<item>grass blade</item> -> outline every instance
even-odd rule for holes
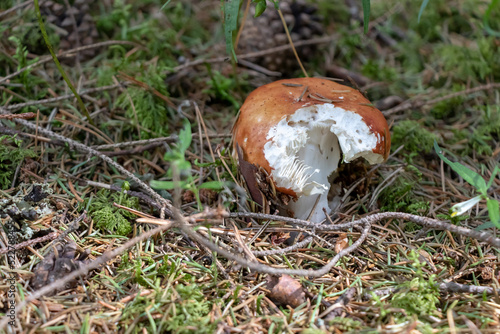
[[[493,224],[498,228],[500,228],[500,204],[497,200],[489,198],[487,200],[487,206],[490,219]]]
[[[420,20],[423,13],[429,2],[429,0],[423,0],[422,4],[419,11],[418,18],[418,23],[420,23]]]
[[[363,14],[364,33],[365,34],[367,34],[369,26],[370,12],[370,0],[362,0]]]
[[[452,162],[443,155],[441,149],[435,140],[434,147],[436,152],[441,159],[447,164],[456,172],[467,182],[475,187],[480,193],[484,194],[487,190],[487,186],[485,180],[477,173],[457,162]]]

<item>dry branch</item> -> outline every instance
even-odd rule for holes
[[[79,151],[87,153],[100,158],[102,160],[113,166],[123,174],[135,182],[149,195],[164,207],[167,215],[172,216],[173,207],[170,202],[162,197],[141,180],[112,159],[98,151],[71,139],[38,126],[37,125],[21,119],[15,119],[16,122],[33,130],[39,133],[62,141]],[[0,111],[5,113],[5,109],[0,109]]]

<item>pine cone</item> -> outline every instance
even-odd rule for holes
[[[252,8],[241,35],[238,47],[239,53],[247,53],[260,51],[283,45],[288,44],[288,40],[281,20],[277,11],[270,5],[263,14],[257,18],[254,18],[255,8]],[[296,0],[289,3],[284,2],[280,2],[280,8],[282,12],[294,43],[312,38],[323,34],[323,28],[320,16],[316,15],[317,9],[314,5],[306,3],[304,0]],[[291,49],[280,53],[275,53],[255,59],[249,60],[270,70],[284,72],[297,69],[299,67]],[[297,48],[297,51],[302,61],[310,59],[316,48],[314,44]]]
[[[57,31],[60,37],[59,50],[67,50],[95,43],[95,39],[99,36],[94,19],[89,13],[89,5],[93,0],[75,0],[72,6],[68,9],[63,0],[58,0],[54,1],[50,0],[44,2],[40,8],[42,15],[46,17],[46,21],[60,28]],[[95,48],[79,52],[80,60],[90,59],[95,55],[98,50]]]

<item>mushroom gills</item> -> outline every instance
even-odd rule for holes
[[[270,129],[266,138],[268,140],[264,146],[264,155],[271,168],[271,174],[277,187],[293,190],[299,199],[290,203],[289,207],[297,218],[307,219],[315,207],[310,219],[313,222],[321,222],[326,218],[323,209],[330,213],[331,209],[328,202],[328,192],[331,185],[327,178],[337,169],[340,159],[347,163],[361,156],[371,163],[378,163],[383,161],[383,156],[373,152],[382,138],[372,132],[361,116],[352,111],[345,110],[332,104],[324,104],[300,108],[293,114],[284,118],[275,126]]]
[[[298,199],[289,203],[288,208],[294,212],[296,218],[307,219],[311,214],[311,221],[319,222],[325,219],[323,208],[330,212],[327,198],[330,187],[329,176],[337,169],[341,156],[341,151],[337,137],[331,130],[331,126],[335,122],[330,119],[324,119],[318,120],[316,107],[307,108],[307,112],[293,115],[289,120],[283,119],[277,126],[272,129],[268,135],[269,142],[265,146],[265,156],[273,168],[272,174],[277,186],[293,190],[297,195]],[[314,207],[314,213],[310,214]]]
[[[337,136],[329,130],[329,126],[318,125],[312,127],[308,132],[309,137],[304,146],[299,149],[296,155],[297,159],[304,166],[303,178],[308,180],[303,187],[303,192],[306,196],[301,196],[295,201],[290,202],[289,207],[299,219],[307,219],[310,215],[310,220],[314,222],[320,222],[326,218],[322,208],[325,208],[328,214],[332,211],[328,202],[328,192],[330,188],[329,176],[338,168],[341,152],[338,141]]]

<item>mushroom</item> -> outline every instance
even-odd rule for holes
[[[263,168],[271,178],[272,186],[278,191],[293,198],[287,205],[287,209],[292,212],[294,217],[320,223],[325,217],[324,208],[329,214],[331,210],[328,195],[332,178],[340,163],[347,163],[361,156],[371,164],[380,163],[387,159],[390,149],[390,135],[388,125],[382,113],[373,106],[358,90],[321,78],[300,78],[281,80],[259,87],[248,96],[241,108],[239,117],[233,129],[234,150],[247,185],[255,201],[262,204],[262,200],[256,195],[256,168]]]

